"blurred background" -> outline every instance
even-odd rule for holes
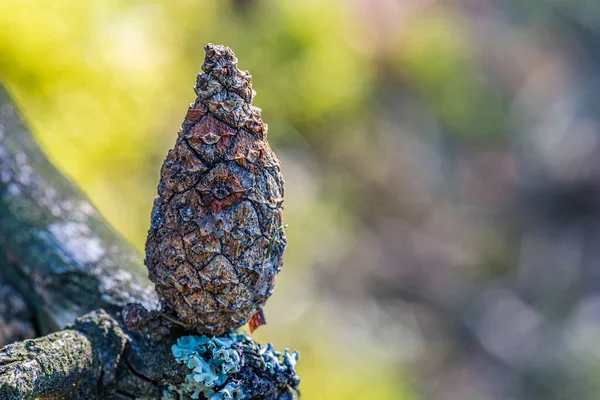
[[[600,3],[590,0],[301,0],[110,1],[98,0],[1,0],[0,5],[0,79],[14,95],[51,160],[82,187],[115,227],[142,251],[161,164],[194,97],[193,88],[207,41],[230,46],[236,53],[241,69],[249,69],[272,145],[281,161],[286,183],[286,218],[289,243],[284,267],[266,311],[268,324],[255,333],[257,340],[300,350],[303,399],[449,400],[600,399],[600,19]]]

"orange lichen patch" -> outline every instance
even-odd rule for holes
[[[261,326],[266,324],[266,319],[265,317],[262,309],[259,309],[251,318],[249,322],[249,328],[251,333],[252,333]]]

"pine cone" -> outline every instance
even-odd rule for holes
[[[163,165],[146,245],[146,263],[150,278],[155,284],[164,309],[174,312],[179,320],[197,332],[210,335],[222,335],[243,325],[262,307],[273,291],[276,273],[281,269],[286,240],[282,227],[283,181],[278,161],[267,141],[267,125],[261,121],[261,110],[251,105],[256,92],[252,90],[250,73],[237,69],[237,60],[230,48],[207,44],[203,73],[198,75],[195,90],[198,98],[189,108],[174,147],[169,153]]]

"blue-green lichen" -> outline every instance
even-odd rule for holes
[[[239,400],[268,395],[276,396],[296,390],[300,381],[295,372],[296,363],[299,357],[297,351],[291,352],[287,349],[282,353],[275,350],[271,344],[263,347],[255,342],[248,336],[233,333],[226,336],[217,337],[197,336],[187,336],[179,338],[176,344],[172,346],[172,352],[177,362],[185,364],[190,370],[180,391],[186,393],[193,399],[205,398],[211,400]]]

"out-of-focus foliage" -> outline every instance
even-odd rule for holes
[[[0,3],[0,78],[18,99],[49,156],[86,191],[111,222],[142,250],[161,163],[186,112],[206,42],[227,44],[237,53],[241,68],[250,69],[273,147],[281,160],[286,181],[286,218],[289,243],[285,266],[266,311],[269,324],[257,331],[256,339],[299,349],[303,357],[297,366],[306,399],[600,399],[600,333],[600,257],[600,163],[600,5],[590,1],[396,0],[331,0],[81,1],[5,0]]]
[[[104,1],[30,1],[12,0],[0,2],[0,77],[20,102],[41,143],[55,164],[79,183],[112,224],[142,250],[149,221],[149,215],[161,165],[194,94],[192,88],[204,56],[203,46],[209,42],[229,45],[240,59],[240,67],[251,71],[258,95],[256,102],[270,126],[269,139],[286,166],[284,172],[288,180],[286,220],[294,227],[289,230],[290,249],[287,256],[286,269],[267,313],[269,324],[256,336],[261,340],[276,340],[277,345],[298,347],[306,356],[299,366],[304,396],[315,399],[362,398],[366,392],[385,397],[411,398],[409,389],[395,390],[395,375],[388,372],[394,361],[381,361],[371,355],[367,343],[357,342],[349,352],[336,333],[315,296],[311,268],[340,239],[336,237],[346,218],[331,199],[323,199],[318,176],[305,135],[317,134],[309,127],[358,113],[368,90],[369,66],[352,47],[353,24],[336,3],[302,2],[150,1],[146,2]],[[355,357],[364,357],[371,364],[348,367]]]

